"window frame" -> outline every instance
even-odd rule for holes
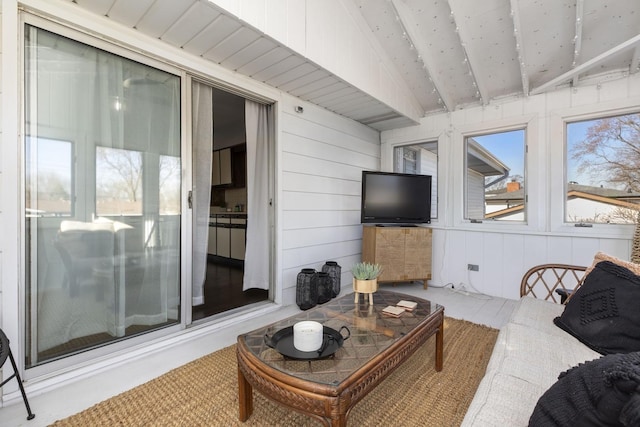
[[[18,74],[24,79],[25,41],[25,26],[29,25],[65,37],[93,48],[105,51],[176,76],[180,79],[180,140],[181,152],[186,152],[187,111],[183,105],[187,97],[186,92],[187,68],[174,66],[167,60],[156,59],[151,51],[143,54],[132,49],[114,39],[94,36],[76,26],[67,26],[27,12],[21,13],[18,23],[19,32],[18,53],[22,65]],[[187,310],[182,310],[177,324],[109,344],[56,360],[49,361],[41,365],[32,366],[24,371],[23,379],[31,379],[40,378],[85,363],[93,363],[102,357],[116,355],[120,352],[128,351],[141,345],[149,345],[156,341],[180,332],[185,328],[185,314]],[[96,156],[84,151],[78,152],[78,141],[73,141],[73,167],[74,173],[73,183],[78,199],[74,201],[74,218],[86,219],[91,217],[90,213],[79,211],[78,206],[83,205],[95,207],[95,203],[89,203],[80,199],[85,193],[83,186],[95,186],[95,182],[77,182],[77,156]],[[20,86],[19,96],[21,107],[19,131],[21,136],[21,146],[19,150],[20,162],[24,162],[25,113],[23,109],[27,103],[27,95],[24,85]],[[25,200],[26,181],[23,172],[20,176],[21,184],[20,201],[18,211],[20,222],[19,236],[25,236],[26,229]],[[26,277],[27,261],[25,254],[26,248],[25,238],[21,238],[19,268],[22,283],[27,283]],[[26,337],[27,323],[24,314],[19,314],[18,319],[20,335]],[[182,285],[180,291],[180,297],[184,300],[190,291],[190,287]],[[179,280],[183,283],[190,283],[190,278],[186,279],[185,269],[181,267]],[[25,307],[26,289],[21,289],[20,306]],[[53,128],[49,139],[62,139]],[[182,200],[182,210],[186,212],[186,200]],[[181,264],[186,264],[185,256],[181,256]],[[180,224],[186,224],[187,219],[183,217]],[[53,218],[48,221],[59,221],[60,218]]]
[[[381,171],[386,171],[393,172],[395,169],[395,152],[396,148],[418,145],[428,143],[437,143],[437,158],[436,167],[437,171],[436,184],[437,188],[432,189],[432,195],[434,191],[436,195],[436,204],[435,215],[431,219],[431,225],[436,225],[442,220],[444,211],[442,206],[442,200],[439,196],[444,189],[444,178],[441,173],[442,169],[441,163],[443,158],[441,152],[446,145],[445,139],[446,133],[432,134],[422,135],[418,138],[409,140],[389,141],[382,145],[387,145],[387,152],[386,161],[381,166]]]
[[[592,237],[618,239],[627,239],[634,233],[635,225],[631,224],[609,224],[601,223],[588,226],[582,226],[578,223],[566,222],[566,209],[567,157],[567,123],[591,120],[628,114],[640,113],[637,99],[628,99],[623,101],[611,101],[598,104],[596,109],[591,105],[556,110],[551,112],[549,118],[550,140],[561,141],[561,144],[551,144],[549,148],[549,166],[550,170],[549,177],[549,202],[550,210],[549,227],[551,232],[560,235],[570,235],[580,237]],[[552,185],[555,183],[562,183],[562,185]]]
[[[470,133],[465,135],[463,140],[464,148],[464,170],[463,168],[464,179],[463,219],[475,224],[483,221],[499,223],[527,223],[528,203],[526,191],[527,191],[527,175],[525,166],[527,161],[527,129],[523,127],[518,127],[510,129],[479,133]],[[484,218],[474,218],[468,217],[469,203],[469,169],[468,164],[469,144],[469,140],[477,138],[508,133],[512,132],[523,132],[523,144],[522,148],[523,154],[523,170],[524,190],[523,194],[524,220],[492,220]],[[482,200],[483,208],[486,217],[486,177],[482,176],[481,181],[482,189],[485,190]],[[483,145],[481,149],[486,149]],[[507,179],[507,176],[502,179]]]
[[[540,197],[540,179],[545,175],[540,169],[531,166],[539,163],[540,153],[536,143],[539,139],[538,130],[538,115],[533,114],[519,116],[513,119],[505,119],[466,124],[459,127],[451,136],[453,144],[452,160],[456,166],[451,189],[458,189],[457,194],[453,197],[454,225],[461,230],[499,232],[530,232],[544,229],[544,197]],[[506,132],[524,129],[525,134],[524,147],[524,178],[526,219],[522,221],[473,221],[465,218],[466,214],[465,210],[466,186],[466,138],[475,136]]]
[[[438,211],[439,167],[440,158],[438,153],[439,147],[439,141],[436,139],[427,139],[417,142],[406,144],[400,144],[396,145],[392,148],[393,164],[392,171],[400,173],[417,174],[418,166],[421,162],[422,156],[419,149],[413,148],[425,144],[436,144],[436,152],[434,153],[436,157],[436,165],[435,163],[436,175],[434,178],[436,188],[432,188],[432,201],[431,222],[437,221],[438,217]],[[414,171],[406,171],[404,167],[406,163],[404,159],[399,160],[396,155],[398,149],[407,149],[413,151],[416,156],[414,167]],[[400,166],[400,161],[402,165],[402,170],[396,170],[396,166]]]

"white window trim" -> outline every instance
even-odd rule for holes
[[[538,138],[538,115],[526,115],[511,119],[507,119],[462,125],[456,128],[452,135],[452,161],[455,171],[449,193],[454,193],[453,204],[454,217],[453,223],[456,228],[472,231],[483,231],[523,233],[539,231],[543,226],[544,213],[543,199],[538,196],[540,173],[539,168],[529,166],[535,164],[538,157],[538,151],[533,149]],[[465,179],[466,175],[466,160],[466,138],[478,135],[507,132],[515,130],[525,130],[525,161],[524,166],[525,192],[526,221],[493,221],[473,222],[465,217],[465,203],[464,203],[466,187]]]
[[[383,142],[383,148],[384,152],[382,156],[381,170],[387,172],[394,172],[394,152],[396,148],[406,146],[416,145],[427,142],[437,142],[438,146],[437,165],[438,174],[437,179],[437,192],[438,196],[437,203],[437,218],[431,218],[431,225],[435,225],[444,223],[444,219],[445,210],[444,206],[445,202],[441,196],[446,186],[442,163],[443,159],[442,151],[448,146],[446,139],[446,133],[442,132],[436,133],[428,133],[419,137],[406,140],[397,140],[394,138]]]
[[[613,238],[628,238],[633,234],[635,226],[631,224],[593,224],[589,227],[581,227],[571,223],[565,222],[565,202],[567,177],[566,164],[566,124],[570,122],[583,121],[640,112],[640,97],[626,99],[598,104],[597,109],[592,105],[556,110],[551,112],[549,118],[549,137],[551,141],[562,142],[555,144],[549,144],[549,166],[550,170],[549,177],[549,197],[550,215],[549,222],[550,230],[553,234],[586,237]],[[553,185],[557,183],[562,183],[562,185]]]

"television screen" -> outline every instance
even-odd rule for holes
[[[361,223],[392,223],[396,224],[401,223],[409,224],[430,223],[431,217],[431,193],[432,177],[428,175],[419,175],[368,171],[362,171]]]

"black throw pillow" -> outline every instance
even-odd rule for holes
[[[640,277],[626,268],[608,261],[600,261],[587,276],[583,284],[575,293],[568,302],[561,316],[555,318],[554,323],[592,349],[602,354],[625,353],[636,351],[640,351]]]
[[[581,364],[560,374],[558,381],[547,390],[538,401],[529,420],[529,427],[566,426],[640,426],[640,352],[608,355],[592,361]]]

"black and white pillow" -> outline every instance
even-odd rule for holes
[[[562,315],[553,319],[556,325],[575,337],[589,347],[602,354],[625,353],[636,351],[640,351],[640,277],[624,266],[608,261],[602,261],[597,263],[586,277],[583,284],[568,301]]]
[[[529,420],[529,427],[600,426],[640,426],[640,352],[607,355],[592,361],[581,364],[560,374],[558,381],[539,399]]]

